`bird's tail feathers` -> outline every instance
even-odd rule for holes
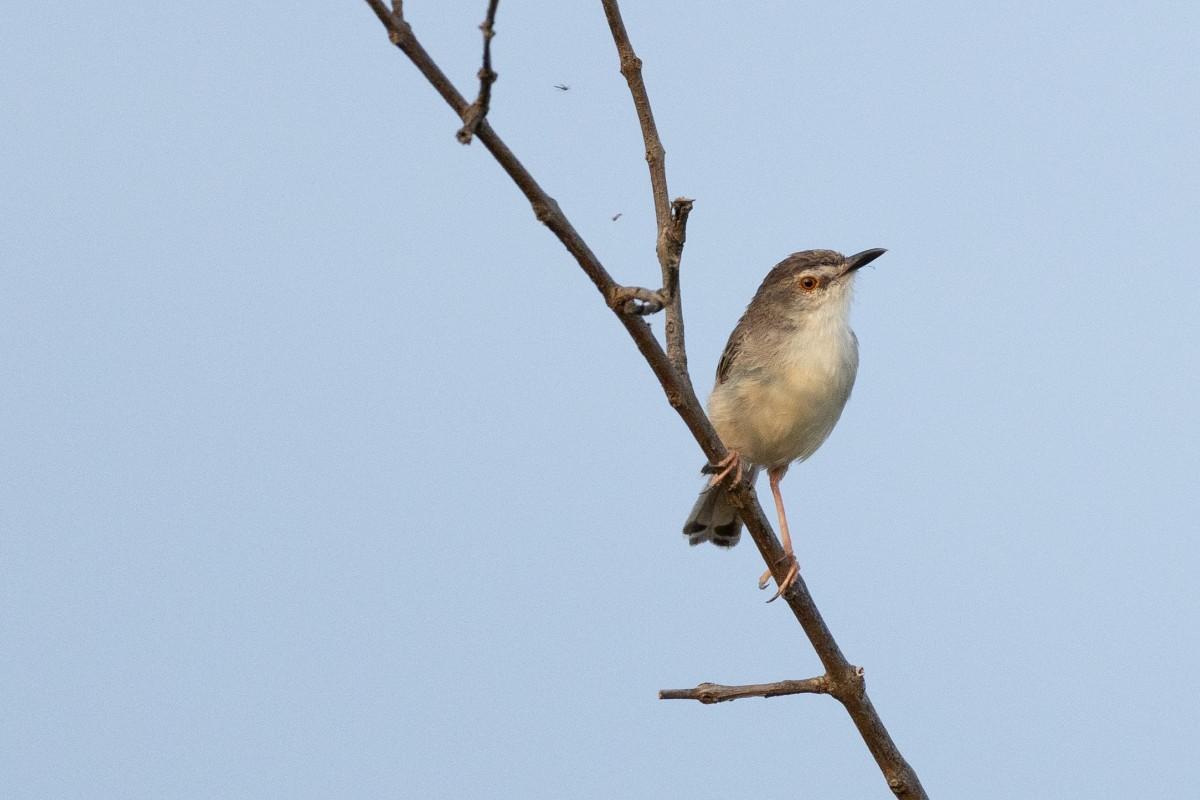
[[[706,542],[722,547],[731,547],[737,544],[741,536],[742,522],[737,512],[728,501],[728,496],[723,486],[719,484],[707,487],[701,491],[683,527],[682,533],[688,537],[689,544],[693,546]],[[750,480],[754,480],[756,469],[749,476]]]

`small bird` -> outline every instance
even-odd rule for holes
[[[570,90],[570,86],[565,84],[554,84],[554,88],[558,89],[561,91],[565,92]]]
[[[700,494],[682,530],[693,546],[707,541],[730,548],[740,539],[742,522],[725,493],[727,481],[737,482],[745,474],[752,481],[760,468],[766,469],[778,516],[781,540],[791,567],[771,601],[783,594],[799,574],[780,491],[780,482],[791,463],[807,459],[823,444],[837,423],[853,388],[858,365],[858,341],[848,322],[855,272],[887,251],[876,248],[848,256],[827,249],[795,252],[776,265],[766,276],[731,335],[718,364],[715,384],[708,401],[709,417],[728,451],[726,459],[703,470],[714,475]],[[759,579],[759,589],[765,588],[771,577],[770,569]]]

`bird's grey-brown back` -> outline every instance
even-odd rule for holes
[[[766,276],[729,339],[718,366],[716,382],[709,400],[709,413],[714,426],[728,449],[737,452],[747,464],[776,469],[811,456],[832,432],[852,391],[858,364],[858,343],[848,321],[855,271],[884,252],[872,249],[848,258],[832,250],[810,250],[792,254],[774,267]],[[703,492],[685,526],[693,544],[713,538],[704,536],[704,517],[723,522],[721,544],[736,539],[727,520],[732,511],[723,500],[723,490]]]

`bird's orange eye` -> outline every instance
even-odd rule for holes
[[[812,276],[805,276],[800,279],[800,287],[805,291],[812,291],[816,289],[819,283],[818,279]]]

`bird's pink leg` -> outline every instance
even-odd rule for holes
[[[709,487],[714,486],[724,481],[733,473],[734,476],[729,485],[739,483],[743,478],[743,467],[739,452],[730,450],[724,459],[709,468],[716,473],[710,480]]]
[[[767,602],[771,602],[781,596],[794,583],[799,571],[799,566],[794,554],[793,547],[780,490],[780,481],[787,470],[787,466],[780,468],[772,468],[768,470],[769,481],[777,512],[783,548],[785,552],[784,561],[790,561],[790,567],[784,579],[779,583],[777,591]],[[759,589],[765,589],[772,576],[772,572],[769,568],[759,579]]]

